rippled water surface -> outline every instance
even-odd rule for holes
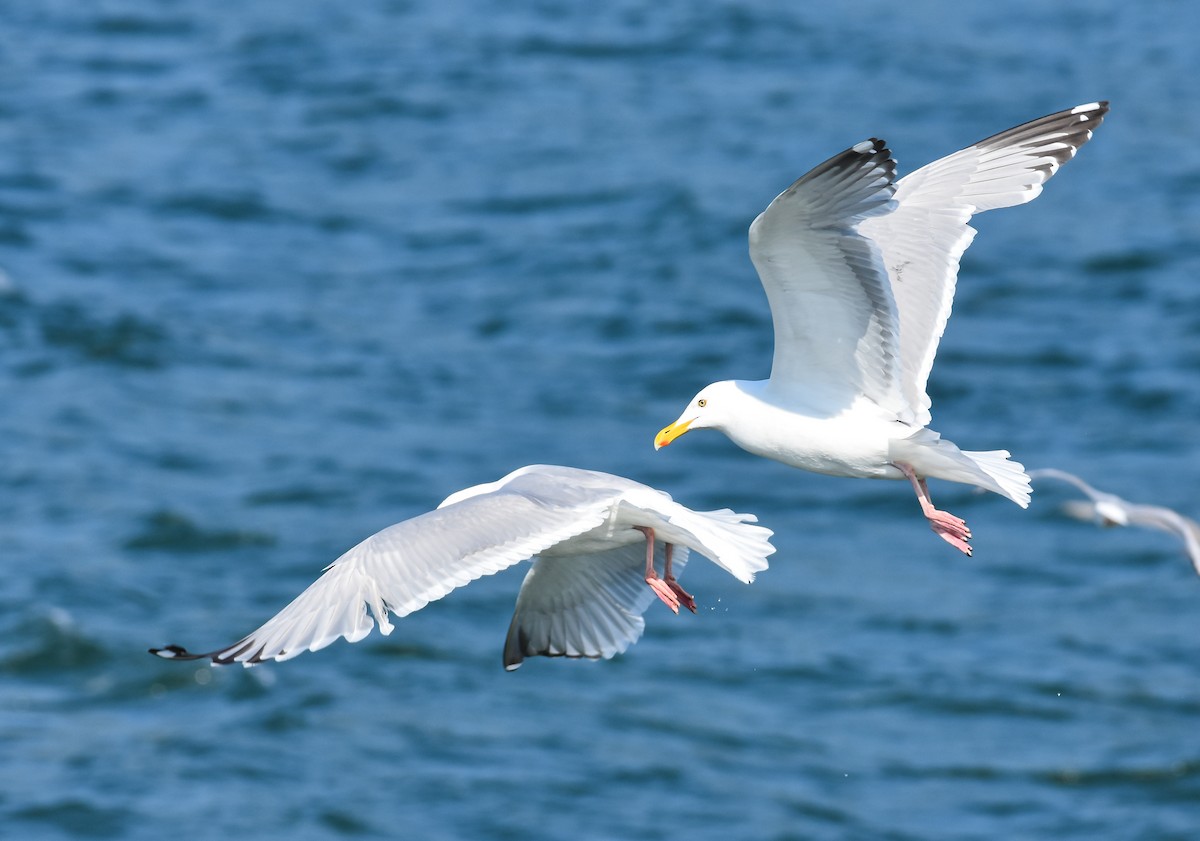
[[[0,29],[0,620],[0,824],[9,838],[1194,839],[1200,834],[1200,580],[1167,535],[1095,529],[1057,516],[1062,490],[1046,485],[1030,510],[944,482],[934,495],[973,524],[977,554],[963,559],[928,532],[907,486],[813,476],[749,457],[716,433],[697,433],[656,455],[650,439],[710,379],[766,376],[771,344],[767,306],[746,255],[746,226],[777,192],[815,163],[868,135],[886,137],[905,171],[1021,121],[1098,97],[1113,100],[1109,121],[1034,204],[981,217],[931,385],[935,427],[968,449],[1009,448],[1026,465],[1069,468],[1122,495],[1200,515],[1200,62],[1190,4],[1097,2],[965,4],[307,2],[249,4],[17,1]],[[514,675],[500,669],[500,648],[522,569],[481,581],[398,623],[396,633],[251,670],[200,667],[149,658],[148,645],[218,646],[257,626],[364,535],[435,506],[446,494],[537,461],[616,471],[663,488],[691,507],[751,510],[776,532],[772,567],[749,588],[699,560],[687,569],[699,616],[650,611],[645,639],[612,662],[532,661]]]

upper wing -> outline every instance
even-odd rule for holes
[[[899,316],[899,345],[903,397],[916,413],[919,425],[928,424],[930,400],[924,389],[951,309],[960,258],[977,232],[966,223],[974,213],[1029,202],[1040,194],[1043,184],[1088,141],[1108,110],[1107,102],[1095,102],[1046,116],[1000,133],[921,168],[900,180],[895,187],[896,211],[863,220],[858,230],[877,244],[888,273]]]
[[[504,648],[504,667],[510,671],[518,668],[525,657],[538,655],[577,658],[610,658],[624,651],[641,636],[645,625],[642,615],[656,597],[644,580],[645,544],[640,542],[589,554],[540,556],[535,560],[522,585]],[[673,572],[677,577],[688,559],[687,547],[675,547],[672,563]],[[664,543],[656,544],[656,562],[661,572],[664,555]]]
[[[161,656],[250,665],[271,659],[283,660],[325,647],[342,636],[352,643],[366,636],[374,625],[368,607],[385,635],[393,630],[387,614],[404,616],[483,575],[492,574],[602,524],[609,515],[613,499],[603,493],[582,494],[581,500],[568,501],[501,490],[469,498],[389,527],[357,545],[328,567],[322,576],[267,623],[233,645],[203,654],[193,654],[175,645],[151,651]]]
[[[881,140],[869,140],[858,144],[813,169],[780,194],[754,221],[749,229],[750,255],[768,297],[772,314],[775,343],[770,388],[786,392],[823,395],[833,412],[862,393],[900,415],[906,410],[899,380],[898,316],[880,250],[858,228],[866,219],[893,209],[895,163]]]

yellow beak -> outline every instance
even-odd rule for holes
[[[687,432],[692,420],[678,421],[662,429],[657,435],[654,442],[655,449],[658,450],[668,445],[677,438]]]

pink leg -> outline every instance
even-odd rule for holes
[[[654,565],[654,530],[648,527],[634,526],[645,535],[647,550],[646,555],[645,580],[660,600],[664,602],[674,613],[678,614],[680,604],[680,600],[669,584],[657,575]],[[669,553],[671,544],[667,544],[667,550]]]
[[[681,605],[685,607],[694,614],[697,612],[696,603],[694,597],[680,586],[672,573],[672,566],[673,544],[667,543],[665,549],[664,578],[668,586],[678,598]]]
[[[968,542],[972,535],[965,521],[947,512],[936,509],[931,502],[926,480],[918,477],[911,465],[895,461],[894,465],[908,478],[916,493],[923,512],[928,520],[933,531],[953,546],[969,556],[972,554],[972,549]]]

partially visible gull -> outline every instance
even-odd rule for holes
[[[1031,480],[1052,479],[1069,483],[1085,494],[1089,500],[1071,500],[1063,504],[1062,508],[1068,515],[1080,520],[1093,522],[1103,527],[1124,526],[1143,526],[1176,535],[1184,541],[1185,549],[1198,574],[1200,574],[1200,523],[1181,515],[1174,510],[1164,507],[1131,503],[1116,495],[1098,490],[1076,475],[1052,467],[1028,471]]]
[[[608,658],[622,652],[643,634],[643,614],[656,596],[677,614],[681,604],[695,613],[695,601],[675,580],[693,549],[747,584],[767,565],[772,531],[754,524],[756,517],[727,510],[696,512],[676,503],[666,493],[619,476],[568,467],[534,465],[518,469],[498,481],[455,492],[433,511],[386,528],[346,552],[311,586],[262,627],[230,646],[197,655],[175,645],[149,651],[161,657],[250,665],[318,650],[343,637],[354,643],[369,634],[376,620],[385,636],[394,629],[388,614],[402,617],[480,577],[534,557],[520,590],[502,656],[506,670],[518,668],[527,655]]]
[[[676,421],[657,433],[655,448],[666,446],[689,429],[714,428],[751,453],[806,470],[840,476],[909,480],[933,531],[969,556],[971,533],[962,519],[933,507],[926,482],[927,476],[974,485],[1028,506],[1030,487],[1022,465],[1009,459],[1008,451],[965,452],[927,427],[931,419],[926,384],[950,310],[961,256],[977,232],[967,224],[975,213],[1029,202],[1040,194],[1044,183],[1089,140],[1108,110],[1107,102],[1093,102],[1038,119],[995,135],[896,180],[896,164],[883,140],[867,139],[816,167],[779,195],[749,228],[750,255],[769,300],[776,344],[769,380],[716,382],[699,391]]]

